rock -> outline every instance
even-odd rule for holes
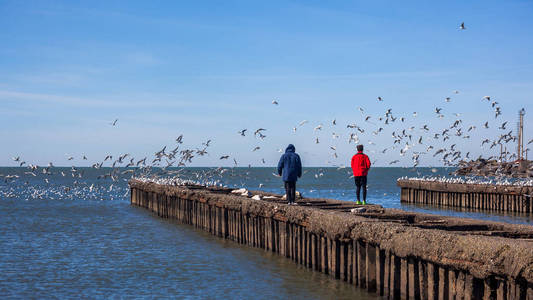
[[[457,165],[457,170],[451,174],[458,175],[465,175],[490,176],[499,176],[503,175],[509,177],[532,177],[528,170],[532,164],[532,162],[528,160],[508,162],[502,162],[495,160],[486,160],[481,158],[474,161],[460,161]]]

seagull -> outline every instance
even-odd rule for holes
[[[20,161],[20,156],[16,156],[18,157],[13,157],[12,159],[17,162]]]
[[[459,94],[459,92],[460,91],[456,90],[455,89],[454,94]]]
[[[245,131],[246,133],[247,129],[244,129],[238,132],[241,136],[245,136]]]
[[[466,28],[464,24],[464,22],[462,22],[459,28],[462,30],[465,30]]]
[[[488,120],[487,122],[485,122],[483,126],[484,126],[484,128],[488,129],[489,128],[488,124]]]
[[[254,152],[260,149],[260,147],[258,146],[256,147],[251,151]]]
[[[336,124],[336,120],[335,118],[332,122],[332,125],[335,126]]]
[[[315,141],[316,144],[319,144],[319,141],[318,136]]]
[[[254,137],[255,136],[260,133],[262,132],[260,131],[264,131],[267,129],[261,128],[257,129],[254,133]]]
[[[481,99],[484,100],[490,101],[491,97],[489,96],[485,96]]]
[[[110,123],[111,126],[115,126],[118,120],[119,119],[115,119],[112,123]]]
[[[503,130],[507,129],[505,127],[507,123],[508,122],[503,122],[505,123],[501,123],[503,124],[499,127],[498,128],[502,130]]]
[[[413,117],[417,117],[417,112],[413,112]]]
[[[275,100],[273,100],[272,103],[274,105],[278,105],[279,103]]]
[[[300,127],[307,123],[309,121],[306,120],[304,120],[300,122],[299,125]]]
[[[377,97],[378,102],[379,101],[383,101],[382,97]]]
[[[436,107],[435,109],[435,113],[437,114],[441,114],[440,113],[442,109],[443,108],[440,108]]]
[[[450,102],[451,100],[451,98],[450,97],[446,97],[445,100],[445,102]]]
[[[314,128],[314,131],[321,130],[323,126],[324,125],[320,124]]]
[[[179,135],[177,139],[176,137],[176,141],[178,144],[182,144],[183,143],[182,138],[183,140],[183,134],[180,135],[180,137]]]
[[[395,160],[393,161],[392,161],[388,164],[391,165],[399,162],[399,160]]]

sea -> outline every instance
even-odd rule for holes
[[[128,180],[139,171],[132,169],[119,169],[111,178],[111,168],[65,168],[53,167],[48,174],[23,168],[0,168],[0,298],[68,299],[72,298],[109,299],[135,298],[230,299],[378,299],[375,295],[320,273],[313,272],[287,259],[260,249],[251,248],[218,238],[199,230],[172,220],[162,219],[146,210],[130,205]],[[447,176],[454,170],[450,168],[372,168],[368,178],[368,202],[386,207],[426,213],[531,225],[533,217],[520,214],[489,214],[485,212],[406,204],[400,202],[400,189],[395,185],[399,177]],[[191,168],[152,170],[153,176],[170,177],[176,176],[196,181],[208,181],[231,187],[284,193],[282,180],[273,174],[277,170],[268,168]],[[330,198],[348,201],[355,201],[354,183],[348,168],[318,168],[304,168],[304,173],[296,188],[306,197]]]

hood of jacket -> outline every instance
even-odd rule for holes
[[[292,152],[293,154],[295,151],[295,146],[293,144],[289,144],[286,149],[285,152],[286,153]]]

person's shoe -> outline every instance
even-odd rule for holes
[[[366,201],[362,201],[362,205],[366,205],[367,204]]]
[[[361,205],[361,201],[357,200],[356,203],[357,205]]]

